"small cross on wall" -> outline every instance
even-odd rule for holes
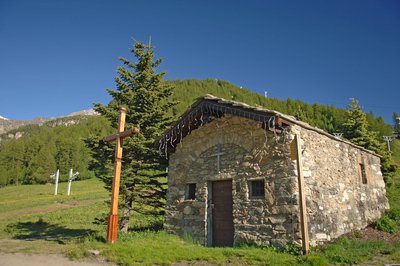
[[[219,144],[217,146],[217,151],[216,153],[211,155],[211,157],[217,157],[217,173],[220,173],[220,157],[221,155],[225,155],[224,151],[223,153],[222,150],[222,146],[223,145]]]

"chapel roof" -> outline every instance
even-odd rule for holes
[[[374,155],[381,157],[381,156],[372,151],[335,136],[319,128],[312,126],[305,122],[298,120],[294,117],[277,111],[268,109],[260,106],[251,106],[247,104],[217,97],[210,94],[206,94],[197,98],[195,102],[174,122],[170,128],[165,131],[162,137],[159,141],[160,149],[166,150],[170,147],[174,148],[187,135],[192,131],[209,122],[226,114],[234,115],[262,122],[265,129],[273,130],[280,133],[284,128],[294,124],[306,129],[314,131],[337,141],[342,142]]]

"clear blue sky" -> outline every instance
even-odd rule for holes
[[[129,51],[134,39],[146,42],[150,35],[156,48],[156,54],[164,60],[159,69],[166,70],[168,79],[204,78],[216,78],[226,80],[262,94],[267,90],[269,96],[282,99],[293,98],[312,103],[332,104],[344,108],[352,97],[358,98],[365,111],[372,111],[392,124],[392,112],[400,112],[400,1],[377,0],[313,1],[302,0],[250,1],[146,1],[56,0],[40,1],[0,0],[0,115],[12,119],[31,119],[35,117],[51,117],[65,115],[75,111],[91,108],[93,102],[107,103],[110,99],[105,88],[115,88],[114,79],[120,56],[131,58]]]

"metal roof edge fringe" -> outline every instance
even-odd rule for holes
[[[281,113],[277,111],[268,109],[260,106],[251,106],[245,103],[228,100],[221,98],[215,96],[210,94],[206,94],[206,95],[198,97],[195,101],[162,135],[162,136],[166,135],[170,131],[188,114],[198,105],[203,101],[216,101],[216,104],[229,104],[235,107],[240,108],[246,109],[249,111],[258,112],[262,112],[271,113],[284,119],[305,129],[311,130],[318,133],[326,136],[334,140],[345,143],[351,146],[381,158],[384,157],[374,152],[343,139],[337,137],[319,128],[311,126],[308,123],[297,120],[295,117]]]

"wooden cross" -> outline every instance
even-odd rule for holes
[[[130,136],[135,135],[139,133],[139,129],[135,128],[129,129],[124,131],[125,124],[126,110],[125,108],[121,107],[119,111],[118,130],[116,134],[111,135],[104,138],[105,141],[116,141],[115,156],[114,171],[114,175],[112,185],[112,191],[111,206],[110,213],[108,221],[107,242],[111,243],[115,243],[117,238],[118,226],[118,200],[120,183],[120,179],[122,160],[122,153],[123,139]]]
[[[219,174],[220,170],[220,156],[226,154],[224,153],[223,153],[221,149],[221,145],[219,144],[218,143],[217,149],[217,153],[211,155],[212,157],[216,156],[217,158],[217,171]]]

